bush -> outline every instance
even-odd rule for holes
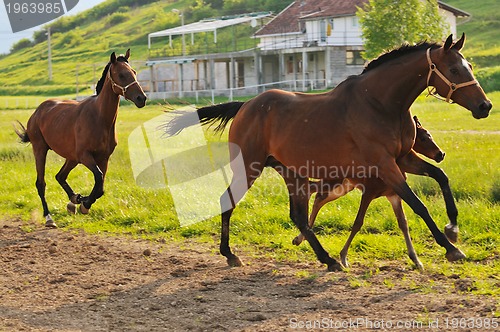
[[[115,13],[111,15],[108,22],[108,26],[113,26],[121,23],[127,21],[130,17],[128,14],[124,13]]]
[[[76,29],[63,35],[62,36],[61,40],[59,41],[58,45],[63,47],[66,46],[77,46],[84,42],[84,38],[82,37],[80,29]]]
[[[500,179],[497,179],[493,184],[490,190],[491,197],[491,201],[494,203],[500,203]]]
[[[33,44],[31,40],[27,38],[23,38],[17,42],[11,47],[10,52],[12,53],[19,50],[26,48],[31,47]]]
[[[477,71],[476,76],[477,79],[480,83],[485,92],[500,91],[500,66],[498,67],[482,68]]]

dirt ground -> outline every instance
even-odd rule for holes
[[[319,263],[281,263],[266,259],[249,258],[238,252],[247,265],[240,268],[229,268],[217,251],[217,243],[204,245],[188,241],[181,244],[162,243],[119,237],[89,235],[82,232],[45,228],[41,225],[28,224],[13,220],[0,221],[0,331],[269,331],[371,329],[428,330],[458,330],[453,327],[467,327],[463,331],[497,321],[493,317],[498,305],[498,299],[469,294],[472,281],[456,276],[449,277],[405,269],[403,262],[391,261],[382,262],[377,273],[371,273],[366,267],[354,266],[347,272],[328,273]]]

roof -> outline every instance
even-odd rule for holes
[[[358,7],[362,7],[369,0],[297,0],[291,4],[281,12],[265,26],[255,33],[255,36],[260,36],[280,34],[289,34],[302,33],[303,25],[301,21],[309,19],[328,17],[329,18],[333,17],[352,16],[356,14]],[[440,1],[438,1],[439,7],[451,12],[456,16],[461,17],[467,17],[471,15]]]
[[[469,17],[472,15],[467,12],[461,10],[457,8],[447,4],[441,1],[438,1],[439,7],[453,13],[455,16],[460,17]]]
[[[208,19],[193,23],[179,26],[174,28],[159,31],[148,34],[148,40],[155,37],[173,36],[175,35],[190,34],[194,33],[215,31],[221,28],[239,24],[266,17],[272,15],[268,12],[262,12],[258,13],[246,14],[235,17],[231,17],[227,18],[225,17],[217,19]]]
[[[302,28],[299,21],[303,18],[324,17],[334,17],[354,15],[357,11],[357,7],[362,5],[368,0],[297,0],[281,12],[265,26],[254,34],[257,36],[290,33],[302,33]]]

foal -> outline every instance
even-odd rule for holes
[[[397,218],[399,227],[404,235],[409,257],[419,269],[423,269],[423,265],[419,260],[412,244],[407,222],[403,211],[400,197],[379,178],[365,178],[361,179],[346,178],[333,181],[328,181],[310,182],[310,188],[311,194],[317,192],[309,220],[309,227],[313,227],[315,220],[320,209],[327,203],[341,197],[356,188],[360,189],[363,193],[361,203],[349,237],[340,253],[341,262],[344,267],[348,267],[347,255],[349,247],[354,237],[362,227],[367,209],[372,200],[381,196],[386,196],[390,203]],[[416,116],[413,117],[416,125],[416,136],[415,143],[413,147],[414,151],[434,160],[440,163],[444,158],[445,154],[434,141],[429,133],[421,124]],[[300,234],[292,241],[294,245],[299,245],[304,239],[304,235]],[[420,174],[425,173],[425,169],[421,168],[422,172]],[[402,171],[406,171],[403,167]]]
[[[50,214],[45,197],[45,189],[46,185],[44,177],[46,158],[49,149],[67,160],[55,177],[70,199],[67,208],[73,214],[76,210],[76,204],[81,204],[79,208],[82,213],[87,214],[93,203],[104,194],[103,184],[108,166],[108,161],[117,144],[115,125],[121,96],[131,101],[139,108],[145,107],[147,97],[136,79],[136,72],[128,63],[131,50],[127,50],[126,54],[117,57],[113,51],[100,79],[97,85],[97,94],[87,98],[80,102],[73,100],[61,100],[49,99],[40,104],[28,121],[26,129],[20,122],[21,129],[16,131],[22,142],[26,143],[31,142],[35,158],[37,175],[36,186],[42,205],[47,227],[57,227]],[[94,175],[95,184],[89,196],[83,196],[75,193],[66,181],[69,173],[80,163],[86,166]]]

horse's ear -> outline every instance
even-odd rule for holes
[[[421,128],[422,126],[417,116],[414,116],[413,118],[415,122],[417,128]]]
[[[127,49],[125,56],[126,59],[128,60],[130,56],[130,49],[131,48]]]
[[[448,51],[451,47],[453,43],[453,36],[451,33],[446,40],[444,45],[443,47],[445,51]]]
[[[115,52],[113,52],[110,57],[110,61],[111,63],[115,63],[117,60]]]
[[[460,51],[463,47],[466,39],[465,34],[464,32],[461,37],[452,47],[454,49],[458,51]]]

